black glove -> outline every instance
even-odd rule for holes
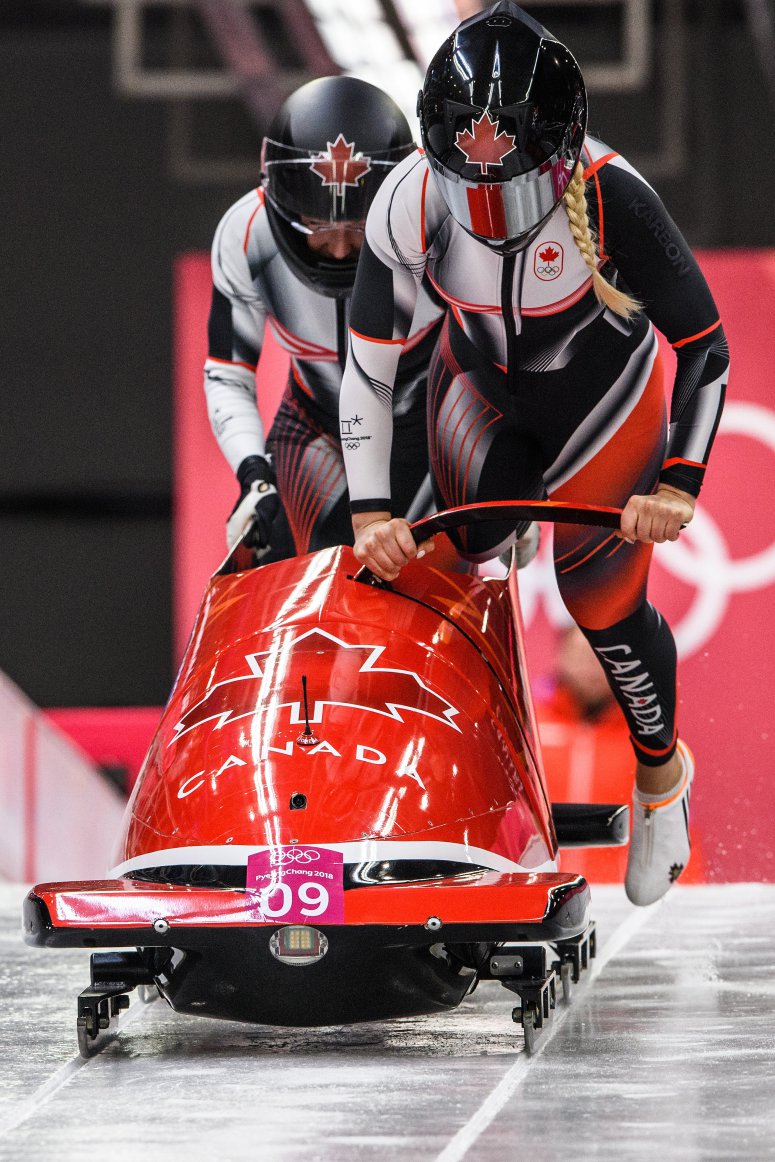
[[[275,473],[269,461],[262,455],[253,455],[244,458],[238,467],[236,475],[241,488],[240,496],[229,518],[226,528],[228,550],[232,549],[248,527],[252,526],[244,543],[257,549],[269,547],[272,524],[279,510],[279,497],[277,493]]]

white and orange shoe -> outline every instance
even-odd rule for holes
[[[651,796],[642,796],[636,788],[633,797],[633,817],[625,884],[625,890],[630,902],[640,906],[646,906],[659,900],[680,877],[688,863],[691,849],[688,819],[689,798],[695,766],[692,753],[683,740],[677,742],[677,752],[681,761],[682,776],[676,788],[661,800]]]

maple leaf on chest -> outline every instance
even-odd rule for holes
[[[503,158],[514,151],[516,138],[505,131],[499,131],[499,121],[491,118],[489,110],[485,110],[480,118],[472,120],[471,129],[456,133],[456,146],[465,156],[468,164],[479,164],[482,174],[487,175],[491,166],[502,166]]]
[[[550,246],[547,247],[539,252],[539,258],[543,261],[548,263],[554,261],[559,256],[559,252]]]

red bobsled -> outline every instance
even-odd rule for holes
[[[433,567],[433,557],[406,567],[392,585],[373,583],[345,547],[254,568],[240,546],[208,584],[173,691],[129,804],[110,880],[37,885],[24,903],[25,939],[33,945],[123,949],[92,954],[92,985],[79,996],[78,1028],[81,1051],[89,1055],[115,1032],[117,1016],[135,985],[155,986],[175,1010],[206,1016],[279,1025],[325,1025],[431,1012],[456,1006],[480,979],[498,979],[522,999],[513,1016],[524,1025],[528,1046],[552,1012],[558,977],[566,995],[595,950],[586,880],[558,868],[558,843],[626,843],[627,808],[548,804],[524,654],[516,570],[496,581]],[[454,525],[481,519],[547,519],[618,525],[617,510],[513,502],[453,509],[415,525],[417,540]]]

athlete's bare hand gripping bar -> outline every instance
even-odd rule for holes
[[[583,504],[568,504],[556,501],[532,501],[510,500],[483,502],[458,507],[433,514],[418,521],[411,526],[411,532],[416,544],[446,530],[468,525],[488,522],[513,520],[515,524],[533,521],[577,524],[620,529],[622,510],[618,508]],[[355,576],[355,580],[383,587],[389,584],[376,577],[365,565]]]

